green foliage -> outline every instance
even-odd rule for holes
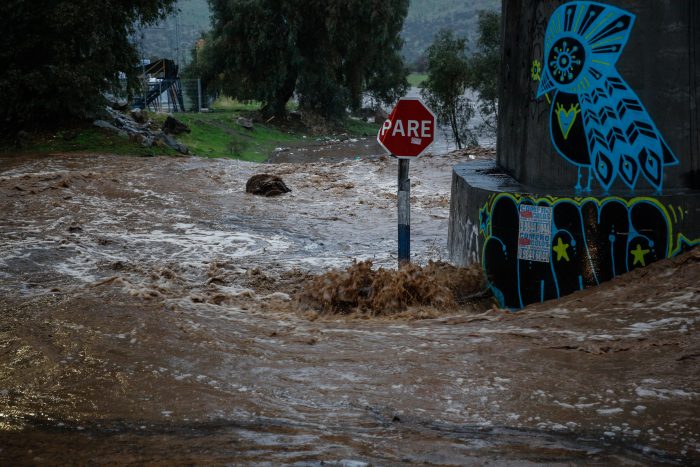
[[[413,71],[427,71],[427,57],[425,53],[436,32],[441,29],[449,29],[467,37],[469,44],[476,46],[478,38],[478,20],[480,10],[499,12],[502,0],[411,0],[403,30],[401,34],[405,42],[402,48],[402,55]],[[143,42],[144,56],[151,58],[168,58],[176,60],[176,41],[179,40],[181,58],[188,63],[190,58],[184,52],[190,50],[202,33],[208,32],[211,26],[210,18],[211,12],[207,0],[179,0],[176,5],[176,10],[180,10],[179,17],[179,28],[176,29],[176,19],[172,16],[154,27],[145,29]],[[468,48],[468,53],[474,52]]]
[[[465,52],[466,40],[459,37],[455,37],[451,31],[442,30],[436,36],[434,41],[428,49],[428,78],[423,82],[422,96],[428,105],[435,113],[440,123],[449,126],[458,148],[475,143],[476,139],[469,129],[468,124],[474,113],[472,104],[465,94],[470,78],[470,71],[469,62]]]
[[[498,117],[498,87],[501,59],[501,19],[500,14],[491,12],[481,12],[479,20],[479,37],[477,53],[472,57],[471,64],[472,72],[469,85],[478,92],[480,98],[479,109],[485,124],[491,130],[495,130]]]
[[[376,123],[370,123],[362,120],[350,118],[345,122],[344,129],[349,135],[358,136],[376,136],[380,128],[380,124],[375,122]]]
[[[239,113],[235,111],[220,111],[222,112],[178,114],[178,119],[189,126],[191,133],[178,136],[178,141],[188,146],[191,152],[199,156],[210,157],[225,157],[257,162],[265,162],[273,152],[275,148],[283,145],[302,141],[302,136],[288,133],[273,127],[257,124],[253,130],[246,129],[236,123]]]
[[[251,100],[263,102],[266,114],[277,115],[284,113],[284,106],[293,94],[298,74],[294,64],[298,59],[293,41],[294,11],[281,0],[210,0],[214,21],[214,29],[208,40],[204,49],[199,52],[200,66],[203,80],[208,87],[218,87],[224,94],[244,101]]]
[[[243,103],[227,98],[223,98],[216,101],[211,108],[216,110],[208,113],[181,113],[176,116],[191,129],[190,133],[179,135],[176,139],[188,147],[192,153],[198,156],[214,158],[233,158],[256,162],[265,162],[277,147],[307,144],[309,135],[257,122],[252,130],[246,129],[237,123],[237,119],[242,116],[250,116],[251,112],[260,111],[259,103]],[[380,126],[348,119],[344,131],[351,135],[376,134]],[[163,114],[151,115],[157,123],[162,123],[167,116]]]
[[[120,136],[110,131],[85,124],[77,127],[63,129],[59,131],[46,131],[30,134],[19,150],[14,144],[0,144],[0,153],[6,152],[13,154],[24,152],[35,154],[65,153],[70,152],[92,154],[108,154],[142,156],[167,155],[174,155],[178,153],[165,145],[147,148],[140,144],[131,140],[127,137]]]
[[[484,11],[479,14],[479,36],[476,51],[471,58],[466,57],[466,39],[455,37],[450,31],[444,30],[437,34],[433,43],[428,49],[428,79],[424,82],[422,94],[424,98],[436,113],[440,122],[450,127],[455,141],[460,148],[466,144],[476,144],[476,138],[467,125],[475,113],[474,104],[466,97],[465,92],[468,87],[474,89],[479,97],[477,108],[483,122],[481,130],[495,131],[498,115],[498,84],[500,69],[500,53],[501,27],[500,14],[492,12]]]
[[[232,158],[264,163],[277,147],[309,144],[309,135],[257,122],[253,130],[243,128],[237,121],[240,116],[248,116],[260,110],[260,103],[243,103],[227,98],[216,100],[212,107],[215,111],[207,113],[178,113],[176,117],[190,128],[191,132],[177,136],[177,140],[187,146],[194,155],[212,158]],[[66,128],[56,131],[40,131],[27,134],[20,149],[11,141],[4,143],[0,140],[0,154],[7,153],[15,154],[24,152],[35,154],[76,152],[74,153],[131,155],[136,156],[179,155],[163,143],[147,148],[131,139],[85,123],[78,126]],[[379,124],[371,124],[359,120],[347,119],[344,128],[338,130],[347,135],[364,136],[377,134]],[[153,121],[156,127],[161,127],[168,114],[149,113],[149,120]]]
[[[180,75],[184,80],[200,80],[202,96],[202,106],[207,107],[208,98],[215,99],[216,95],[216,85],[218,78],[209,64],[213,61],[211,54],[211,48],[203,45],[212,39],[209,34],[202,34],[190,51],[191,57],[189,64],[183,69]],[[193,86],[185,86],[185,92],[191,102],[198,102],[199,96],[197,87]]]
[[[0,108],[0,131],[14,131],[22,127],[63,124],[66,120],[90,118],[103,104],[102,93],[119,86],[119,71],[133,77],[138,57],[128,38],[137,23],[152,23],[168,12],[174,0],[109,0],[97,2],[90,0],[3,0],[0,4],[0,60],[4,70],[0,77],[0,94],[2,101]]]
[[[222,97],[213,102],[211,106],[211,110],[224,111],[232,111],[243,112],[241,111],[252,112],[259,111],[261,106],[259,102],[251,101],[245,102],[241,102],[231,98],[227,97]]]
[[[407,77],[410,86],[415,87],[421,87],[424,82],[427,78],[427,74],[425,73],[412,73]]]
[[[328,118],[341,119],[348,107],[360,108],[363,91],[382,102],[391,102],[405,92],[407,72],[399,54],[402,43],[399,35],[408,9],[408,0],[210,0],[214,21],[214,29],[197,66],[210,85],[219,87],[223,93],[241,100],[255,100],[261,102],[264,115],[283,116],[288,100],[297,93],[301,109],[312,111]]]

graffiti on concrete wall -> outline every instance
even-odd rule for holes
[[[590,192],[593,176],[606,192],[619,177],[631,190],[636,187],[640,175],[658,192],[662,191],[665,167],[678,164],[678,160],[663,138],[641,101],[616,70],[616,64],[629,38],[636,18],[633,14],[612,6],[586,1],[575,1],[559,6],[551,16],[545,33],[543,61],[534,60],[530,76],[539,83],[537,98],[545,96],[550,105],[550,136],[556,152],[579,169],[577,190],[582,190],[582,169],[588,169],[586,190]]]
[[[470,264],[479,262],[479,228],[478,223],[474,222],[470,219],[466,219],[466,223],[461,227],[466,236],[465,241],[465,247],[467,263]]]
[[[691,240],[674,230],[674,226],[688,215],[687,209],[677,206],[665,206],[657,198],[641,197],[626,199],[616,197],[594,198],[590,197],[580,198],[535,197],[508,193],[501,193],[493,196],[480,211],[480,232],[483,236],[482,263],[494,294],[502,306],[512,309],[519,309],[529,304],[555,298],[605,282],[616,276],[647,265],[659,259],[672,257],[700,243],[700,239]],[[525,206],[551,209],[551,221],[547,258],[537,257],[525,259],[521,253],[524,236],[521,231],[523,213],[530,213],[534,210]]]

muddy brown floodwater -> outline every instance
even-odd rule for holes
[[[199,464],[392,465],[419,463],[446,465],[700,464],[700,253],[696,250],[672,261],[663,261],[592,290],[513,313],[472,308],[408,312],[398,316],[364,319],[298,311],[294,297],[314,275],[351,265],[353,260],[372,260],[377,267],[395,268],[395,160],[374,157],[321,163],[260,165],[228,160],[117,157],[102,155],[55,155],[51,157],[3,157],[0,166],[0,464]],[[421,159],[411,165],[413,250],[417,263],[445,259],[451,166],[470,157],[454,155]],[[247,177],[264,171],[279,174],[294,191],[276,199],[244,194]]]

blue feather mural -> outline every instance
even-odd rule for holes
[[[641,175],[658,193],[663,189],[664,167],[678,164],[678,160],[663,138],[642,102],[616,70],[616,64],[626,45],[635,22],[635,15],[616,7],[587,1],[577,1],[563,4],[551,16],[545,35],[544,56],[537,97],[546,96],[551,101],[550,132],[553,144],[559,154],[580,169],[576,190],[583,190],[581,182],[581,169],[588,168],[588,179],[585,190],[590,191],[593,176],[607,192],[618,177],[633,191]]]

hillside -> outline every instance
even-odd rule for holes
[[[471,45],[476,43],[478,13],[483,10],[500,11],[501,0],[471,0],[467,3],[463,0],[412,0],[402,35],[405,41],[403,54],[409,64],[417,60],[430,44],[435,33],[441,29],[446,28],[468,38]],[[156,26],[143,29],[143,34],[136,38],[143,51],[143,55],[148,58],[165,57],[188,63],[190,50],[201,33],[210,28],[210,12],[207,0],[180,0],[177,5],[179,12]]]
[[[415,62],[431,43],[435,33],[441,29],[448,29],[453,31],[458,35],[466,37],[470,46],[475,45],[477,38],[478,18],[479,12],[483,10],[494,11],[500,11],[501,5],[501,0],[471,0],[467,2],[460,0],[412,0],[402,35],[405,41],[403,54],[409,64]]]

